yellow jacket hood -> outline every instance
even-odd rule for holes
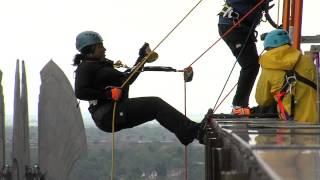
[[[271,105],[274,101],[278,101],[278,98],[276,96],[281,90],[285,81],[285,76],[286,70],[295,70],[298,74],[311,81],[316,82],[316,69],[313,61],[311,57],[304,55],[298,50],[286,45],[276,48],[271,50],[263,54],[260,58],[261,69],[261,73],[256,87],[256,99],[257,103],[261,106],[267,106]],[[294,113],[294,119],[300,122],[316,123],[318,122],[317,113],[317,107],[316,103],[317,95],[316,91],[310,86],[298,80],[292,90],[292,94],[289,93],[285,95],[282,101],[286,112],[290,115]],[[294,111],[295,112],[291,112],[292,99],[291,98],[293,93],[295,101],[294,107]]]
[[[268,51],[261,56],[259,62],[261,64],[262,68],[272,69],[285,70],[289,70],[294,69],[294,67],[298,61],[300,56],[301,56],[301,52],[296,50],[296,49],[288,45],[284,45],[279,47]]]

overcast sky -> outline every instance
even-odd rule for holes
[[[40,71],[47,62],[51,59],[62,69],[72,84],[74,83],[73,72],[76,68],[71,66],[73,57],[77,52],[75,48],[75,38],[78,33],[87,30],[98,31],[104,39],[104,44],[107,50],[107,57],[113,60],[121,60],[130,66],[135,62],[140,46],[147,41],[153,49],[162,39],[188,12],[199,0],[66,0],[12,0],[0,2],[0,19],[1,25],[0,34],[1,38],[0,45],[1,52],[0,67],[3,73],[2,83],[4,90],[6,113],[11,115],[13,107],[13,99],[14,75],[16,59],[25,60],[26,65],[29,100],[29,113],[36,116],[40,84]],[[219,38],[217,26],[217,15],[223,4],[224,0],[203,0],[190,16],[163,43],[157,50],[159,57],[158,61],[149,65],[164,66],[170,66],[177,69],[182,69],[186,67],[206,49]],[[213,107],[225,80],[234,62],[234,58],[225,43],[221,41],[215,46],[193,66],[195,74],[192,82],[187,84],[187,113],[191,116],[203,115],[209,107]],[[178,109],[183,112],[184,103],[183,78],[181,73],[144,72],[132,86],[130,97],[147,96],[159,96]],[[313,35],[320,34],[320,29],[315,28],[319,22],[312,21],[319,7],[320,1],[310,0],[304,3],[303,27],[302,31],[303,35]],[[233,92],[217,112],[230,113]],[[227,89],[228,90],[237,82],[239,67],[237,66]],[[273,29],[266,23],[262,23],[257,30],[262,34]],[[81,102],[82,111],[86,114],[87,102]],[[250,105],[255,105],[253,90]],[[275,19],[278,14],[275,7],[272,12]],[[259,52],[263,49],[259,40],[258,44]],[[304,50],[308,49],[310,45],[305,45]],[[278,0],[273,0],[277,4]]]

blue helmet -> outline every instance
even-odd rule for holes
[[[80,51],[85,47],[90,45],[99,44],[97,43],[102,43],[103,39],[102,38],[97,32],[91,31],[84,31],[77,35],[76,40],[76,48],[79,52]]]
[[[267,34],[264,40],[264,49],[270,48],[274,48],[287,44],[291,44],[291,41],[289,36],[287,32],[281,29],[277,29],[272,31]]]

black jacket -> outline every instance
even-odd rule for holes
[[[75,72],[76,73],[75,80],[75,94],[78,99],[90,101],[90,100],[109,101],[111,102],[111,94],[110,90],[104,89],[109,86],[115,86],[120,87],[125,80],[127,79],[131,72],[122,72],[114,69],[113,65],[113,61],[109,60],[105,61],[84,61],[80,64],[78,66]],[[122,99],[128,98],[129,85],[128,85],[123,88],[123,94]],[[137,77],[139,73],[136,73],[131,79],[128,84],[132,84]]]

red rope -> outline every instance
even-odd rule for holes
[[[198,57],[187,67],[189,67],[193,65],[195,63],[205,54],[214,46],[223,38],[226,36],[238,26],[239,26],[242,21],[257,9],[265,0],[262,0],[257,4],[249,11],[234,24],[233,25],[232,27],[227,30],[229,31],[227,31],[210,46]]]
[[[285,110],[285,108],[282,101],[283,96],[287,93],[285,92],[278,92],[280,93],[276,93],[276,95],[275,95],[277,99],[279,110],[280,108],[280,116],[281,116],[280,120],[286,120],[288,119],[287,114]]]

